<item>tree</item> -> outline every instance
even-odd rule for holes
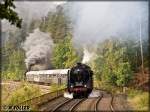
[[[53,57],[52,62],[54,67],[57,68],[69,68],[73,66],[79,59],[79,57],[78,57],[76,52],[74,48],[73,47],[71,40],[71,36],[69,34],[65,39],[58,43],[56,45],[53,52]]]
[[[7,19],[10,23],[15,25],[20,28],[21,28],[21,25],[22,19],[20,19],[18,15],[13,9],[15,9],[15,6],[13,2],[15,0],[2,0],[4,1],[0,3],[0,19]]]
[[[25,64],[24,62],[25,56],[24,52],[21,48],[21,43],[24,41],[27,34],[26,33],[26,24],[23,24],[22,28],[20,29],[16,29],[12,31],[9,32],[9,37],[10,37],[6,42],[2,49],[2,78],[5,79],[19,79],[23,78],[23,76],[25,68]]]
[[[78,60],[79,62],[79,58],[72,44],[71,37],[72,36],[68,35],[65,40],[66,46],[66,47],[68,50],[66,51],[69,51],[65,53],[65,57],[68,57],[66,58],[67,60],[65,62],[65,68],[66,68],[70,67],[68,68],[72,67],[75,63],[77,63]]]
[[[129,63],[129,62],[124,60],[124,55],[126,51],[126,48],[118,41],[120,40],[113,39],[115,40],[111,39],[113,40],[107,40],[100,44],[99,49],[98,48],[97,54],[98,56],[94,62],[95,67],[97,74],[96,72],[97,77],[103,81],[103,82],[108,83],[119,86],[124,87],[122,86],[126,86],[131,79],[132,77],[131,67]]]
[[[23,79],[23,75],[25,71],[25,65],[24,61],[25,55],[23,51],[24,50],[18,49],[17,50],[13,50],[12,52],[8,57],[7,66],[4,67],[6,67],[4,71],[3,69],[2,76],[4,79],[9,79],[18,80]]]
[[[65,13],[63,8],[64,7],[60,5],[56,7],[56,12],[49,12],[47,16],[44,18],[42,20],[40,27],[41,31],[50,32],[51,34],[52,39],[53,37],[54,43],[57,43],[59,41],[60,41],[65,38],[70,31],[70,25],[69,18]]]

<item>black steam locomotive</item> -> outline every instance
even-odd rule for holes
[[[80,96],[84,97],[88,97],[88,95],[92,92],[93,86],[93,77],[92,79],[93,72],[90,67],[84,64],[78,63],[77,64],[77,65],[73,67],[69,70],[68,77],[67,89],[69,93],[73,93],[73,97],[75,98],[82,97]]]

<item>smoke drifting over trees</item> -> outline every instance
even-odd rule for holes
[[[24,49],[26,53],[26,58],[25,60],[27,68],[30,69],[31,66],[33,71],[34,70],[47,69],[50,67],[50,59],[53,47],[53,41],[52,41],[50,36],[49,35],[49,34],[44,33],[39,30],[40,29],[35,29],[33,33],[32,33],[27,37],[25,42],[23,46]]]

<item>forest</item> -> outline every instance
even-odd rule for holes
[[[45,69],[59,69],[70,68],[78,62],[82,62],[84,55],[84,50],[85,50],[83,46],[76,46],[74,43],[74,33],[73,35],[74,28],[74,24],[69,16],[65,13],[66,11],[63,6],[59,5],[56,7],[56,11],[49,11],[48,14],[40,19],[32,19],[30,23],[22,20],[22,24],[21,28],[16,28],[7,32],[2,32],[2,46],[1,50],[2,56],[2,80],[11,80],[20,81],[24,79],[24,74],[27,69],[25,60],[27,59],[26,49],[23,48],[24,44],[31,33],[34,33],[35,29],[39,28],[40,31],[44,33],[50,34],[50,38],[54,45],[51,50],[52,53],[48,59],[50,62],[50,67]],[[125,38],[117,37],[118,36],[111,38],[107,38],[93,45],[87,44],[85,48],[90,53],[94,54],[86,64],[90,65],[94,73],[94,86],[100,88],[108,89],[112,91],[116,91],[114,87],[122,90],[122,87],[135,88],[142,90],[148,90],[148,76],[149,72],[148,68],[149,64],[149,46],[148,40],[141,40],[139,37],[139,40],[132,39],[132,37]],[[8,35],[9,39],[5,39]]]
[[[76,62],[82,61],[83,55],[83,46],[77,49],[74,45],[73,40],[73,24],[70,19],[65,13],[62,6],[58,6],[56,12],[49,12],[46,17],[43,17],[42,20],[32,20],[28,28],[27,22],[22,22],[22,28],[10,31],[8,35],[10,38],[3,44],[2,49],[2,78],[4,79],[19,80],[23,80],[24,74],[26,70],[25,61],[25,51],[22,46],[22,44],[26,39],[27,36],[37,28],[39,27],[42,32],[46,32],[50,33],[55,46],[52,51],[53,51],[51,59],[50,58],[52,65],[51,69],[68,68],[72,67]],[[96,55],[92,57],[92,60],[87,63],[91,66],[95,74],[94,74],[96,79],[113,85],[120,86],[126,86],[130,84],[129,82],[135,77],[135,73],[148,73],[148,42],[145,40],[142,41],[138,40],[135,42],[132,38],[128,39],[121,39],[118,37],[107,39],[90,48],[86,48],[90,51],[94,51]],[[141,49],[141,43],[142,45],[142,52]]]

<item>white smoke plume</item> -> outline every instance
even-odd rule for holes
[[[82,63],[86,64],[93,60],[96,56],[97,55],[93,52],[90,52],[85,46],[84,49],[83,53],[84,55],[83,56]]]
[[[23,45],[23,49],[24,49],[26,53],[26,57],[25,61],[27,69],[37,70],[46,69],[50,68],[51,67],[50,64],[50,60],[52,52],[53,45],[54,45],[52,40],[50,36],[51,35],[40,31],[39,29],[35,29],[33,33],[30,33]],[[31,67],[33,68],[30,68]]]

